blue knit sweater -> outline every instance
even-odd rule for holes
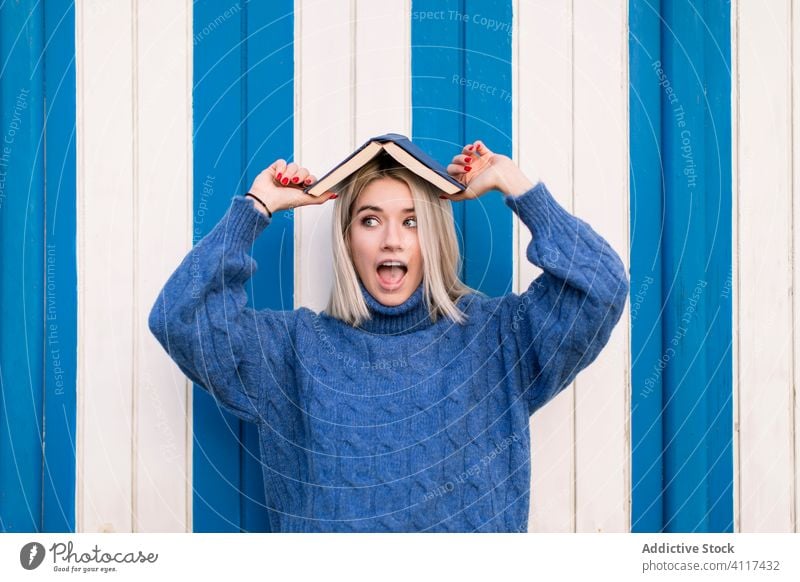
[[[283,311],[249,309],[245,285],[257,266],[247,251],[270,221],[247,197],[235,196],[225,217],[188,254],[159,295],[149,317],[150,329],[185,375],[214,395],[227,410],[258,425],[266,500],[273,532],[339,531],[422,531],[495,532],[526,531],[529,508],[530,459],[529,416],[559,393],[596,358],[620,318],[629,289],[625,267],[607,242],[585,222],[565,211],[541,182],[519,197],[504,196],[504,201],[533,233],[526,257],[544,271],[524,293],[491,298],[472,293],[456,303],[469,317],[461,326],[444,317],[432,324],[419,287],[402,305],[386,307],[361,287],[372,316],[360,329],[308,308]]]

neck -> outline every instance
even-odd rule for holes
[[[385,306],[373,297],[359,280],[361,291],[370,312],[371,318],[363,322],[359,327],[364,330],[379,335],[400,335],[422,330],[426,328],[432,324],[423,295],[423,283],[421,283],[408,299],[396,306]]]

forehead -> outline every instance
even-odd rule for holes
[[[391,210],[397,208],[405,208],[413,204],[413,198],[410,190],[408,186],[405,182],[391,178],[380,178],[369,183],[362,191],[357,200],[356,209],[362,205],[367,204],[378,206],[386,210]]]

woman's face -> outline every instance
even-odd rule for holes
[[[371,182],[361,193],[355,203],[349,233],[349,242],[352,259],[359,277],[366,288],[375,299],[387,306],[396,306],[408,299],[421,283],[423,274],[421,253],[418,240],[417,225],[414,203],[409,187],[402,181],[390,178],[381,178]],[[380,266],[387,261],[399,262],[401,266]]]

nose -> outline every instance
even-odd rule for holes
[[[389,248],[398,249],[402,248],[402,231],[401,226],[394,221],[389,220],[384,230],[383,245],[384,250]]]

